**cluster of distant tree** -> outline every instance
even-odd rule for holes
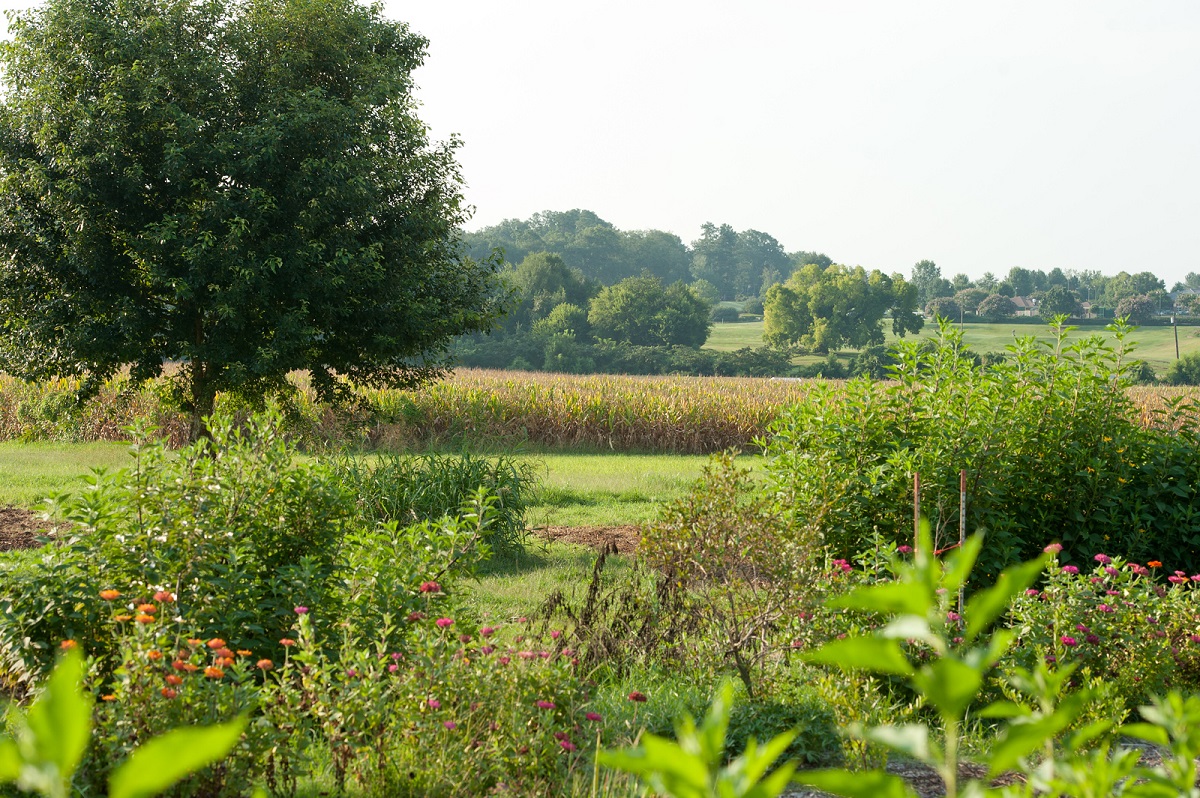
[[[459,359],[469,365],[492,365],[576,371],[602,370],[693,371],[700,373],[757,373],[778,367],[777,357],[751,354],[723,362],[700,362],[683,351],[703,346],[713,320],[736,320],[740,313],[728,301],[740,302],[744,314],[762,314],[767,347],[825,353],[841,347],[865,349],[883,344],[885,321],[897,335],[920,331],[927,316],[1002,321],[1017,315],[1100,317],[1126,316],[1139,324],[1162,312],[1200,312],[1200,275],[1191,273],[1168,294],[1163,281],[1148,271],[1107,276],[1093,270],[1012,268],[1003,278],[987,273],[974,281],[962,273],[946,279],[935,262],[925,259],[912,266],[911,277],[837,264],[826,254],[808,251],[787,252],[769,233],[705,223],[699,238],[687,245],[675,234],[657,230],[621,231],[589,210],[538,213],[526,220],[513,219],[464,235],[466,254],[480,260],[502,250],[511,310],[489,337],[477,334],[458,343]]]

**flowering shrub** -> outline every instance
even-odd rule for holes
[[[495,646],[493,630],[446,616],[436,618],[419,612],[407,625],[408,647],[391,651],[385,646],[331,650],[314,639],[311,616],[301,614],[287,658],[268,685],[264,709],[267,718],[292,739],[294,749],[277,751],[277,756],[299,755],[310,769],[322,753],[328,753],[339,790],[352,778],[373,795],[481,794],[504,788],[518,794],[542,794],[565,780],[569,763],[593,748],[604,718],[588,708],[587,695],[576,672],[572,652]],[[296,770],[298,762],[279,762],[281,769]],[[313,741],[309,749],[294,750],[296,742]]]
[[[1122,713],[1154,695],[1175,687],[1200,688],[1200,607],[1197,603],[1198,576],[1181,571],[1169,572],[1161,583],[1158,578],[1163,572],[1162,563],[1154,560],[1144,565],[1101,553],[1094,556],[1091,569],[1062,564],[1056,556],[1049,562],[1044,585],[1014,599],[1009,622],[1021,641],[1010,655],[1018,665],[1030,668],[1040,659],[1077,666],[1092,682],[1109,684],[1117,707]],[[1047,551],[1057,555],[1052,545]]]
[[[77,784],[99,790],[115,765],[128,758],[135,749],[172,728],[227,722],[257,709],[261,697],[257,674],[271,670],[273,662],[244,649],[234,650],[221,638],[202,639],[185,633],[183,625],[173,621],[175,595],[163,590],[144,601],[129,601],[114,588],[101,592],[112,613],[108,630],[117,650],[111,661],[93,660],[92,685],[99,699],[94,709],[95,741],[77,776]],[[176,787],[176,795],[243,795],[245,786],[261,778],[269,750],[281,740],[281,732],[267,724],[251,723],[244,727],[239,742],[221,762],[193,774]]]

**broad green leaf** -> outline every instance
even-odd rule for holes
[[[995,585],[977,593],[968,600],[965,610],[967,625],[964,635],[965,641],[969,642],[991,626],[1008,608],[1013,598],[1030,587],[1044,568],[1049,559],[1049,555],[1043,555],[1037,559],[1005,569],[1001,574]]]
[[[961,718],[982,685],[982,675],[980,671],[956,659],[950,658],[941,658],[923,667],[911,677],[912,684],[924,694],[944,718]]]
[[[1119,727],[1119,734],[1148,741],[1167,748],[1170,743],[1169,735],[1166,730],[1159,726],[1147,723],[1131,723]]]
[[[778,768],[766,778],[744,793],[742,798],[775,798],[788,788],[797,766],[794,762],[787,762]]]
[[[958,589],[966,580],[977,559],[982,548],[984,536],[980,533],[973,535],[966,539],[963,546],[953,552],[948,559],[946,572],[943,577],[942,586],[952,593]]]
[[[974,714],[979,717],[1000,719],[1005,718],[1027,717],[1033,713],[1028,707],[1011,701],[1002,700],[993,703],[983,708]]]
[[[911,676],[913,670],[897,641],[878,637],[855,637],[831,641],[820,648],[805,655],[804,660],[811,663],[832,665],[847,669],[859,669],[882,673]]]
[[[744,773],[753,781],[759,780],[775,761],[785,752],[797,735],[797,731],[787,731],[775,736],[767,743],[760,747],[754,744],[755,740],[751,739],[742,756]]]
[[[1050,715],[1028,722],[1010,724],[992,744],[989,759],[990,772],[994,775],[1016,766],[1021,758],[1040,748],[1048,740],[1054,738],[1071,725],[1083,709],[1085,696],[1076,694],[1064,699]]]
[[[247,721],[244,716],[228,723],[204,727],[180,727],[154,738],[138,748],[112,772],[109,782],[109,798],[150,798],[161,793],[186,776],[224,758],[240,738]]]
[[[83,657],[77,650],[70,650],[60,659],[49,678],[45,689],[31,707],[27,715],[28,728],[33,735],[38,756],[45,762],[54,764],[63,778],[68,779],[80,762],[90,740],[92,698],[84,695],[81,688],[85,667]]]
[[[923,724],[906,724],[902,725],[888,725],[871,727],[864,730],[862,736],[869,740],[880,743],[910,756],[922,762],[929,763],[933,758],[930,745],[928,728]]]
[[[896,618],[877,631],[878,635],[885,638],[902,640],[913,639],[928,642],[934,639],[928,621],[924,617],[912,615],[903,615]]]
[[[1086,725],[1072,733],[1068,739],[1068,747],[1072,750],[1081,751],[1091,747],[1095,740],[1102,737],[1114,727],[1115,723],[1111,720],[1100,720]]]
[[[18,747],[13,739],[9,738],[0,739],[0,784],[14,781],[20,776],[22,761]]]
[[[900,777],[881,771],[852,772],[844,770],[816,770],[800,772],[794,776],[794,781],[849,798],[919,798],[918,794]]]
[[[882,584],[860,588],[826,603],[830,608],[843,608],[892,614],[908,614],[925,616],[934,603],[931,597],[917,586],[903,582],[888,582]]]

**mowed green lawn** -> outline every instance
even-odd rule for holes
[[[972,324],[963,326],[965,344],[977,352],[1000,352],[1013,342],[1014,336],[1034,335],[1050,341],[1048,326],[1024,324]],[[1172,327],[1140,327],[1131,338],[1137,345],[1135,356],[1151,365],[1161,377],[1175,358],[1175,341]],[[729,352],[744,347],[757,347],[762,345],[763,322],[714,323],[705,348]],[[1200,351],[1200,327],[1182,327],[1178,328],[1180,356]],[[1088,326],[1075,331],[1072,336],[1082,336],[1098,334],[1111,338],[1111,334],[1100,327]],[[919,337],[933,337],[937,330],[936,325],[927,322]],[[896,339],[885,320],[885,330],[889,343]],[[854,350],[846,350],[837,354],[848,360]],[[802,360],[806,362],[822,359],[810,357]]]
[[[528,516],[529,526],[629,525],[654,519],[661,505],[684,495],[691,484],[699,478],[708,459],[701,456],[605,454],[520,454],[515,457],[531,465],[539,482]],[[114,470],[131,464],[127,445],[120,443],[91,443],[85,444],[0,442],[0,505],[32,506],[39,499],[58,493],[85,489],[83,477],[98,468]],[[761,462],[760,457],[745,455],[739,461],[751,469]]]

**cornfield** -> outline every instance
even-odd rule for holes
[[[521,444],[549,448],[705,454],[731,447],[750,451],[783,407],[807,399],[813,381],[752,378],[577,375],[465,369],[415,392],[360,389],[361,406],[344,412],[317,403],[304,375],[292,375],[299,392],[289,402],[288,425],[301,442],[315,446],[351,444],[396,451],[448,445],[506,448]],[[135,388],[121,377],[108,382],[96,398],[81,404],[74,402],[78,381],[62,380],[31,384],[0,375],[0,440],[123,440],[123,427],[142,417],[156,424],[173,444],[180,443],[187,429],[186,418],[168,408],[161,382]],[[1200,400],[1200,388],[1138,387],[1129,390],[1144,425],[1162,424],[1170,404],[1186,399]],[[245,411],[223,399],[218,406]],[[1193,405],[1191,420],[1200,424]]]

